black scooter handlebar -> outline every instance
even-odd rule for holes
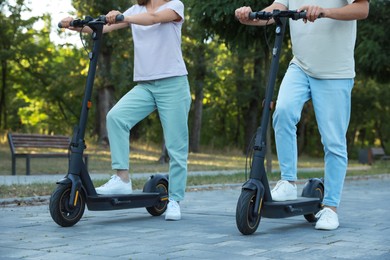
[[[255,19],[264,20],[268,20],[272,18],[272,14],[271,12],[259,11],[257,12],[250,12],[249,15],[249,19],[253,20]]]
[[[265,20],[269,20],[272,18],[280,18],[284,17],[286,18],[290,18],[294,20],[305,19],[306,17],[306,12],[304,11],[299,11],[289,10],[285,11],[277,10],[273,10],[273,12],[269,12],[263,11],[253,12],[249,13],[249,19],[253,20],[254,19]]]
[[[87,25],[92,22],[102,22],[105,24],[107,24],[106,17],[105,15],[101,15],[97,18],[95,18],[95,19],[89,16],[86,16],[84,20],[78,19],[76,19],[70,22],[70,26],[75,27],[83,27]],[[119,22],[124,20],[124,18],[123,14],[118,14],[116,17],[116,22]],[[59,28],[63,28],[61,22],[59,22],[58,25]]]

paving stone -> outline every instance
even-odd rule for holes
[[[215,189],[193,191],[186,193],[186,198],[181,204],[183,220],[166,222],[163,216],[157,217],[150,216],[144,208],[114,211],[90,211],[86,210],[81,220],[73,227],[65,228],[58,226],[51,218],[47,204],[34,206],[17,206],[10,204],[3,204],[0,208],[0,259],[91,259],[95,260],[118,259],[265,259],[390,259],[390,210],[390,175],[384,175],[379,178],[372,178],[346,181],[341,206],[339,210],[340,228],[333,231],[318,231],[301,216],[283,219],[270,219],[262,218],[258,229],[254,234],[245,236],[238,231],[235,221],[235,208],[240,192],[240,186],[232,186]]]

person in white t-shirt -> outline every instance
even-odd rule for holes
[[[364,19],[368,16],[369,8],[369,0],[328,0],[324,1],[306,0],[299,1],[277,0],[263,10],[270,12],[276,9],[281,10],[298,10],[307,12],[307,19],[303,21],[289,21],[292,45],[293,57],[281,84],[273,117],[276,145],[281,173],[281,179],[271,192],[273,201],[297,200],[297,188],[295,182],[297,178],[297,153],[296,126],[299,122],[304,104],[311,98],[314,109],[319,130],[324,148],[325,174],[325,190],[323,202],[324,208],[315,215],[318,219],[315,229],[331,230],[337,229],[339,225],[337,210],[339,205],[348,162],[346,135],[350,119],[351,97],[355,74],[354,61],[354,49],[356,37],[356,20]],[[252,11],[251,7],[244,6],[236,9],[235,15],[242,24],[263,26],[274,21],[251,20],[248,16]]]
[[[138,0],[136,4],[132,6],[123,13],[124,21],[116,22],[115,18],[120,12],[115,10],[108,13],[106,17],[108,24],[104,26],[103,33],[107,33],[118,29],[131,28],[134,42],[134,80],[138,84],[121,98],[113,108],[107,113],[107,126],[112,162],[112,168],[117,171],[108,182],[100,187],[96,188],[97,194],[130,194],[132,190],[131,181],[129,177],[129,134],[132,127],[151,113],[157,109],[163,129],[165,143],[169,156],[169,202],[165,216],[165,220],[181,220],[181,215],[179,203],[184,197],[187,178],[188,141],[188,115],[191,102],[191,98],[186,67],[182,56],[181,45],[181,30],[184,19],[184,4],[178,0]],[[61,21],[62,27],[80,31],[80,28],[69,27],[73,18],[69,17]],[[91,28],[85,28],[84,32],[92,33]]]

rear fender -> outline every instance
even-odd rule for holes
[[[143,192],[156,192],[156,189],[157,185],[161,180],[166,182],[168,186],[169,182],[169,176],[167,175],[157,174],[155,175],[151,175],[149,179],[145,184],[143,188]]]
[[[323,179],[321,178],[310,178],[305,184],[302,191],[302,197],[316,198],[320,198],[322,200],[324,196],[324,186]]]

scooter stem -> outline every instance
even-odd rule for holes
[[[266,152],[266,138],[267,128],[269,120],[272,100],[273,96],[276,79],[279,67],[279,61],[284,34],[287,21],[287,18],[283,17],[275,17],[274,19],[276,24],[275,39],[274,47],[272,51],[272,57],[270,70],[269,75],[269,80],[267,84],[266,92],[260,127],[257,130],[255,139],[253,160],[250,174],[250,178],[260,180],[264,186],[265,191],[264,196],[264,200],[268,201],[272,200],[271,195],[264,164]],[[261,202],[259,201],[256,201],[256,205]],[[261,198],[256,198],[258,200]]]
[[[80,116],[79,125],[74,128],[73,136],[71,141],[68,177],[72,182],[72,187],[69,202],[69,206],[72,208],[77,199],[77,193],[80,189],[81,185],[80,175],[85,172],[86,174],[83,158],[83,153],[86,147],[84,138],[87,121],[88,113],[92,103],[91,100],[94,81],[98,58],[100,51],[103,34],[103,30],[104,22],[100,21],[95,21],[97,22],[87,24],[93,30],[92,35],[93,45],[92,52],[89,53],[89,59],[90,59],[87,79],[85,89]],[[83,179],[88,179],[85,175]]]

